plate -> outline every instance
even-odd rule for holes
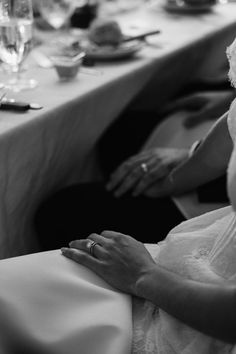
[[[198,13],[202,13],[211,11],[215,4],[211,4],[191,5],[186,4],[184,1],[180,0],[175,0],[177,1],[173,1],[167,2],[163,5],[164,9],[170,12],[177,13],[184,13],[189,14],[194,13],[192,14]]]
[[[112,46],[99,46],[89,43],[86,44],[83,48],[88,58],[95,59],[93,60],[106,61],[115,60],[128,58],[134,55],[143,48],[144,44],[143,41],[130,41],[132,42],[123,43],[116,47]]]

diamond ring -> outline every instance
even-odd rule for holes
[[[149,172],[148,171],[148,168],[146,163],[142,163],[141,166],[142,171],[145,173]]]

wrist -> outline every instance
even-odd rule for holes
[[[146,271],[140,275],[136,281],[135,288],[135,295],[138,297],[144,298],[148,300],[150,300],[149,296],[148,296],[150,289],[151,285],[152,287],[156,266],[156,264],[155,264]],[[156,285],[156,280],[155,283]]]

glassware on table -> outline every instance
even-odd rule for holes
[[[58,30],[69,24],[69,20],[73,13],[75,9],[75,5],[74,0],[38,0],[38,9],[42,18],[53,28],[56,30]]]
[[[7,88],[17,92],[26,89],[31,89],[37,86],[37,81],[33,79],[29,79],[23,78],[21,74],[22,64],[28,55],[32,47],[33,37],[33,17],[32,4],[31,0],[0,0],[0,59],[9,69],[9,75],[13,77],[3,84]]]
[[[93,20],[97,17],[99,8],[100,2],[99,0],[77,0],[76,2],[76,6],[73,15],[71,16],[70,23],[71,21],[71,26],[77,28],[85,29],[89,28],[90,25]]]
[[[60,55],[56,56],[51,56],[50,59],[54,66],[59,77],[61,81],[68,81],[74,79],[77,75],[80,68],[82,64],[82,61],[85,56],[85,52],[80,52],[80,53],[74,56],[64,56]]]

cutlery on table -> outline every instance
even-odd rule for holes
[[[0,97],[0,110],[8,110],[13,111],[24,112],[30,109],[34,110],[38,110],[43,108],[43,106],[42,106],[37,103],[29,103],[21,101],[17,101],[14,99],[9,99],[5,98],[6,94],[5,94]]]
[[[147,36],[156,35],[154,34],[159,34],[162,32],[159,30],[155,30],[151,31],[140,34],[132,36],[127,36],[126,38],[126,35],[122,41],[124,43],[129,42],[135,40],[145,40]]]
[[[144,32],[144,33],[132,36],[128,35],[124,35],[123,38],[120,44],[130,42],[136,40],[145,40],[146,38],[146,37],[158,34],[162,33],[161,32],[161,30],[156,30],[158,29],[146,32]],[[72,43],[72,47],[74,47],[75,48],[80,46],[80,42],[77,40]]]

